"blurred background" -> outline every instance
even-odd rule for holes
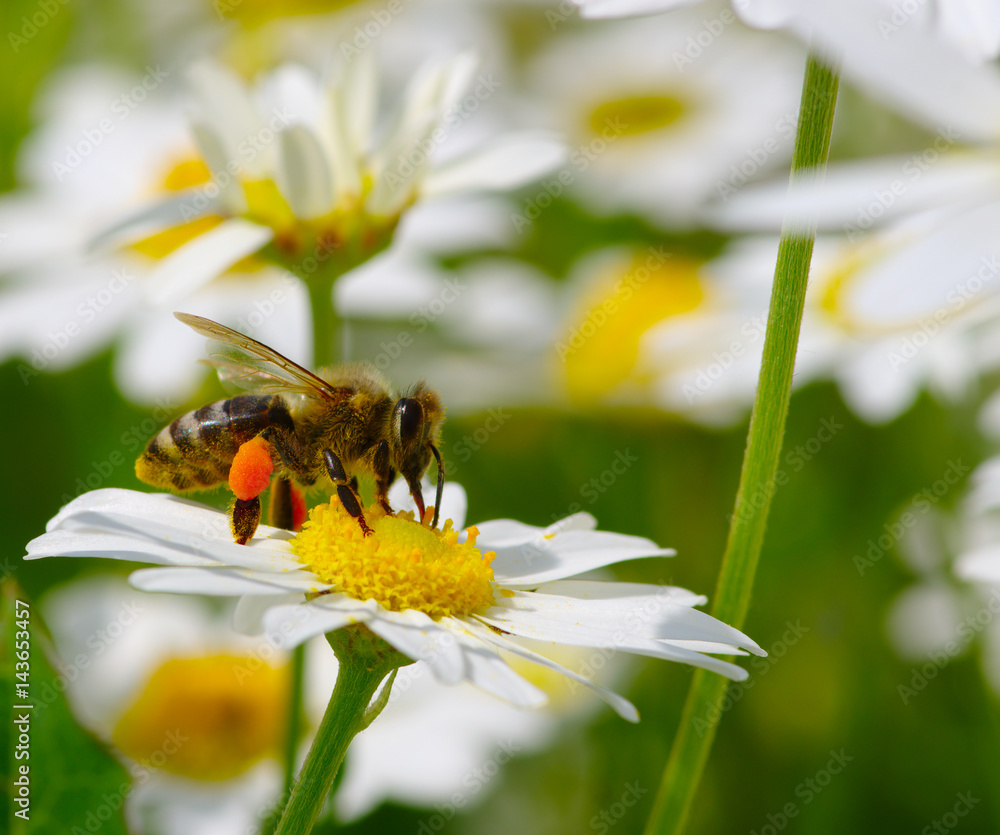
[[[86,246],[104,229],[139,209],[191,146],[186,70],[198,59],[214,57],[249,83],[292,61],[318,75],[354,50],[376,53],[383,93],[390,114],[417,66],[434,56],[474,49],[481,60],[460,125],[435,154],[508,130],[545,130],[565,146],[565,156],[530,184],[444,206],[415,206],[388,251],[337,282],[344,358],[373,361],[401,389],[422,375],[450,406],[441,447],[452,479],[468,492],[469,521],[511,517],[538,526],[580,510],[594,514],[601,528],[648,537],[677,550],[675,559],[640,561],[613,569],[616,579],[670,583],[712,596],[739,477],[778,226],[767,228],[769,183],[782,183],[789,163],[805,52],[795,36],[749,28],[726,5],[706,3],[639,20],[584,21],[569,2],[6,1],[0,14],[0,395],[8,472],[0,487],[2,567],[33,607],[35,684],[62,673],[136,594],[114,583],[135,567],[84,558],[22,562],[24,547],[60,508],[88,488],[148,489],[134,476],[137,451],[171,418],[225,395],[199,360],[203,345],[169,315],[174,308],[216,317],[236,328],[267,307],[272,285],[290,289],[254,336],[309,364],[304,293],[272,263],[217,278],[202,295],[153,305],[142,291],[159,255],[133,245],[126,253]],[[689,832],[993,832],[1000,826],[995,610],[988,591],[959,582],[950,563],[965,543],[971,473],[991,455],[997,382],[991,289],[978,289],[972,305],[952,303],[991,255],[992,239],[933,241],[933,231],[963,219],[952,203],[949,214],[916,199],[910,213],[878,228],[893,203],[904,203],[938,158],[984,145],[945,135],[925,114],[906,112],[849,77],[840,89],[830,171],[884,161],[907,183],[900,201],[877,202],[882,180],[821,231],[777,488],[746,632],[771,654],[746,662],[752,677],[733,686],[689,826]],[[441,704],[460,697],[430,689],[402,729],[379,744],[415,772],[452,769],[444,787],[370,789],[365,802],[340,802],[318,832],[642,832],[693,675],[688,667],[594,656],[577,660],[635,702],[643,721],[633,727],[579,691],[556,698],[529,732],[518,718],[484,709],[479,745],[445,766],[435,749],[456,732]],[[105,656],[97,683],[69,691],[69,710],[56,703],[33,728],[34,820],[20,832],[95,831],[86,825],[142,758],[88,700],[116,687],[110,657],[129,639],[111,633],[90,644],[90,657]],[[243,763],[171,774],[166,800],[150,801],[137,832],[228,831],[220,820],[242,820],[214,795],[268,758],[269,748],[251,751]],[[223,630],[227,613],[210,601],[178,615],[206,630]],[[950,263],[936,296],[923,309],[904,304],[936,279],[923,274]],[[126,832],[120,810],[96,822],[102,832]],[[199,808],[198,826],[154,804]],[[928,255],[905,256],[914,241],[937,247]],[[198,496],[225,507],[225,490]]]

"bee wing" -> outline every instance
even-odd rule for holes
[[[354,393],[352,389],[332,386],[316,375],[263,344],[232,329],[202,317],[179,312],[174,314],[177,319],[208,339],[207,347],[210,364],[215,367],[221,380],[253,393],[270,394],[283,393],[296,394],[304,397],[338,401]]]

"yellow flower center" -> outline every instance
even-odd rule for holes
[[[264,757],[278,757],[283,747],[290,678],[287,667],[275,668],[254,657],[223,654],[218,656],[171,659],[154,672],[138,698],[119,720],[112,735],[115,744],[128,756],[143,764],[196,780],[225,780],[241,774]]]
[[[610,127],[617,135],[638,135],[648,133],[670,127],[687,114],[688,106],[683,100],[675,96],[663,94],[645,94],[624,97],[596,105],[587,116],[587,125],[591,134],[600,135]]]
[[[347,513],[335,497],[329,503],[313,507],[308,520],[291,543],[295,554],[321,580],[334,586],[336,590],[361,601],[372,599],[385,609],[398,612],[410,609],[421,611],[435,619],[447,616],[463,616],[493,604],[493,573],[490,565],[495,556],[493,552],[482,553],[475,545],[478,530],[474,527],[469,528],[466,542],[458,543],[459,535],[449,519],[441,530],[416,523],[408,511],[389,517],[376,504],[365,511],[366,519],[373,532],[369,537],[363,535],[357,520]]]
[[[698,277],[699,263],[675,256],[649,267],[647,258],[640,256],[624,271],[615,270],[600,279],[584,298],[572,319],[574,323],[557,346],[557,352],[563,361],[570,395],[580,400],[591,401],[599,399],[627,380],[634,377],[643,335],[653,326],[665,320],[694,310],[702,304],[705,294]]]

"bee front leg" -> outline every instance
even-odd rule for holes
[[[388,500],[388,491],[396,475],[395,468],[390,464],[389,444],[383,439],[377,447],[372,460],[372,468],[376,481],[376,497],[384,511],[390,515],[394,514]]]
[[[340,460],[330,449],[323,450],[323,457],[329,476],[336,487],[339,499],[348,513],[357,519],[365,537],[373,533],[366,522],[363,514],[360,500]]]

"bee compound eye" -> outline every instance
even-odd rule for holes
[[[394,407],[393,420],[393,426],[399,438],[404,446],[410,446],[418,440],[424,423],[424,412],[422,404],[414,398],[401,398]]]

